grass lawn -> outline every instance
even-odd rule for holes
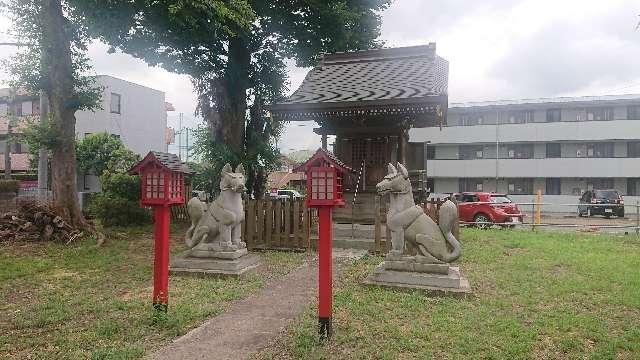
[[[151,227],[124,230],[111,236],[103,247],[97,248],[94,241],[87,240],[67,246],[49,243],[0,244],[0,358],[26,359],[30,358],[51,359],[127,359],[140,357],[151,349],[187,332],[208,318],[221,312],[234,300],[245,297],[261,288],[269,278],[283,275],[303,262],[307,254],[266,252],[262,254],[264,266],[260,268],[260,272],[240,280],[172,276],[170,280],[170,301],[168,318],[154,322],[151,303],[152,281],[152,252]],[[185,249],[179,237],[184,232],[184,228],[173,228],[171,249],[174,254]]]
[[[640,240],[632,236],[625,237],[591,234],[467,229],[463,233],[464,254],[459,265],[470,280],[474,295],[465,299],[428,297],[421,291],[404,291],[366,286],[359,284],[383,258],[371,257],[360,260],[348,267],[334,301],[334,338],[328,345],[317,342],[317,321],[315,309],[310,308],[284,339],[256,357],[261,358],[339,359],[344,358],[397,359],[449,358],[454,359],[480,358],[485,359],[567,359],[582,358],[605,359],[640,359]]]

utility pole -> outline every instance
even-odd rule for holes
[[[184,130],[186,130],[186,151],[185,162],[188,162],[189,160],[189,131],[190,129],[188,127]]]
[[[182,153],[182,147],[181,143],[182,131],[182,119],[183,115],[182,111],[179,115],[179,120],[178,139],[178,156],[181,161],[182,159],[181,155]]]

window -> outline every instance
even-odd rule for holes
[[[7,103],[0,103],[0,116],[3,116],[8,114],[8,107]]]
[[[23,116],[30,115],[33,113],[33,103],[30,101],[25,101],[21,103],[21,113]]]
[[[633,105],[627,107],[627,119],[632,120],[640,120],[640,105]]]
[[[460,178],[459,181],[459,192],[466,192],[483,191],[483,181],[482,179],[474,178]]]
[[[559,143],[547,143],[546,146],[546,158],[560,158],[561,156],[561,144]]]
[[[534,148],[533,144],[511,144],[507,146],[507,158],[518,159],[528,159],[533,158]]]
[[[429,144],[426,144],[426,158],[429,160],[435,159],[436,157],[436,147],[434,146],[429,146]]]
[[[534,118],[534,112],[531,110],[524,110],[522,111],[510,111],[507,116],[507,123],[512,124],[516,124],[529,123],[533,122]]]
[[[613,115],[613,107],[600,107],[596,108],[586,108],[586,121],[598,121],[607,120],[605,121],[613,120],[614,116]]]
[[[592,178],[587,180],[587,190],[608,189],[612,189],[614,186],[614,179],[610,178]]]
[[[479,145],[472,146],[466,145],[468,146],[460,146],[459,151],[459,159],[480,159],[484,158],[483,146]]]
[[[638,186],[640,182],[640,178],[627,178],[627,195],[630,196],[638,196],[640,193],[639,189],[640,190]]]
[[[417,170],[424,169],[425,143],[422,142],[418,143],[408,143],[407,165],[409,170]]]
[[[508,193],[517,195],[522,194],[533,194],[533,179],[529,178],[521,178],[517,179],[508,179]]]
[[[561,110],[559,109],[548,109],[546,112],[546,122],[560,122],[561,120]]]
[[[476,113],[471,113],[467,114],[462,114],[460,118],[461,120],[461,125],[468,126],[478,125],[482,125],[484,122],[484,117],[482,114]]]
[[[559,178],[547,178],[546,181],[546,194],[549,195],[560,195],[561,193],[561,179]]]
[[[628,142],[627,145],[627,157],[636,158],[636,157],[640,157],[640,141],[637,141],[633,142]]]
[[[22,154],[23,152],[22,144],[20,143],[13,143],[11,152],[14,154]]]
[[[607,158],[614,157],[614,143],[607,142],[603,143],[593,143],[587,144],[586,149],[586,157]]]
[[[120,95],[116,93],[111,93],[110,110],[111,113],[115,113],[120,114],[121,112],[121,95]]]

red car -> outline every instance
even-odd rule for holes
[[[458,204],[459,215],[460,221],[468,223],[475,222],[478,227],[485,228],[492,226],[485,223],[497,223],[506,226],[512,227],[518,223],[522,223],[523,215],[516,205],[512,203],[508,196],[504,194],[481,192],[465,192],[461,193],[456,193],[452,195]]]

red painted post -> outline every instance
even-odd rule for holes
[[[319,216],[319,242],[318,246],[319,266],[319,299],[318,308],[319,330],[320,337],[324,339],[330,338],[332,334],[332,263],[332,208],[329,206],[322,206],[318,208]]]
[[[168,288],[169,266],[169,234],[170,212],[168,205],[154,207],[154,215],[155,221],[154,230],[155,246],[154,251],[155,255],[154,262],[154,276],[153,305],[157,311],[167,312],[168,302]]]

